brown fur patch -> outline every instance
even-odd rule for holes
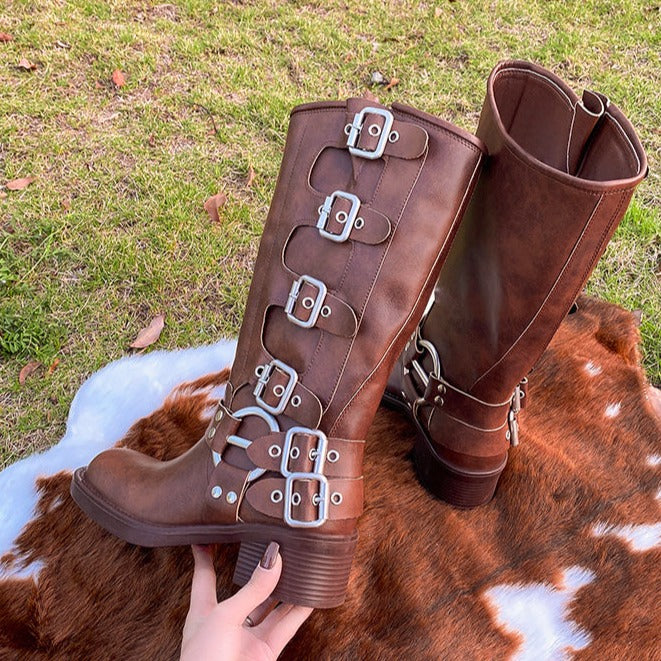
[[[430,496],[417,483],[409,458],[413,429],[400,415],[381,409],[370,431],[365,462],[366,504],[347,602],[337,610],[314,613],[282,656],[293,659],[503,658],[517,650],[519,640],[499,627],[484,592],[495,585],[540,582],[558,586],[564,569],[577,565],[594,572],[595,580],[578,591],[568,615],[594,639],[577,658],[654,658],[659,642],[659,547],[637,553],[615,535],[594,536],[594,525],[658,523],[658,470],[646,458],[661,453],[661,430],[639,362],[638,335],[633,316],[617,307],[583,298],[578,313],[568,316],[530,378],[530,397],[523,421],[522,442],[513,452],[493,502],[470,512],[454,509]],[[80,512],[68,495],[70,474],[62,473],[39,480],[39,511],[17,540],[13,563],[43,562],[39,580],[0,580],[0,659],[177,658],[189,595],[193,559],[188,548],[147,550],[123,543],[101,530]],[[209,387],[228,377],[225,371],[177,388],[161,409],[134,424],[122,443],[164,460],[180,454],[203,434]],[[236,545],[215,548],[219,599],[229,596]]]

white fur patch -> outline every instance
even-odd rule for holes
[[[613,403],[608,405],[605,410],[604,414],[606,418],[613,418],[619,415],[621,408],[621,402],[616,402],[618,403]]]
[[[600,366],[596,365],[591,361],[588,361],[584,366],[585,371],[591,376],[596,376],[602,372],[602,368]]]
[[[647,464],[650,466],[655,467],[661,464],[661,455],[656,454],[652,454],[647,457]]]
[[[601,523],[593,526],[592,533],[598,537],[603,537],[609,535],[614,535],[628,544],[632,551],[639,552],[644,552],[657,547],[661,545],[661,523],[633,525],[614,525]]]
[[[536,583],[507,585],[501,584],[487,590],[485,594],[496,610],[498,623],[507,631],[522,637],[522,644],[512,658],[518,661],[554,661],[571,658],[571,652],[581,650],[591,643],[591,635],[566,617],[567,611],[578,590],[593,581],[594,573],[582,567],[575,566],[564,570],[562,578],[563,587],[557,588],[547,584]]]

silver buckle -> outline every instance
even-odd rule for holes
[[[285,306],[285,311],[288,319],[293,323],[304,328],[309,328],[315,325],[317,321],[327,293],[327,287],[323,282],[308,275],[301,275],[292,285],[289,293],[287,302]],[[310,314],[308,320],[302,320],[292,314],[299,296],[301,286],[305,283],[311,284],[319,290],[311,306],[306,309],[310,309]],[[303,299],[303,307],[306,307],[305,303],[306,299]]]
[[[316,226],[322,236],[336,242],[343,242],[347,240],[352,230],[360,208],[361,203],[359,198],[355,195],[340,190],[336,190],[331,195],[327,196],[323,204],[319,209],[319,217]],[[344,223],[344,226],[341,233],[337,234],[328,231],[326,228],[334,201],[339,198],[347,200],[351,202],[351,208]]]
[[[319,430],[303,427],[292,427],[286,433],[282,453],[280,471],[284,478],[294,474],[289,469],[289,459],[294,437],[298,434],[306,434],[316,436],[318,440],[315,452],[314,466],[312,472],[316,474],[322,474],[325,463],[328,443],[326,435]]]
[[[266,422],[271,432],[279,432],[279,427],[278,422],[270,415],[259,407],[254,406],[250,406],[241,409],[231,415],[238,419],[242,419],[248,416],[257,416]],[[231,435],[227,437],[227,443],[241,448],[246,449],[251,445],[252,441],[236,435]],[[266,469],[259,468],[255,468],[248,474],[247,481],[252,482],[266,472]],[[214,466],[217,466],[222,460],[221,454],[212,450],[212,455]]]
[[[295,472],[289,474],[286,478],[284,500],[284,522],[291,527],[302,528],[309,528],[318,527],[324,524],[327,520],[330,499],[329,496],[329,486],[327,478],[322,474],[310,472]],[[300,480],[312,480],[319,483],[317,508],[318,514],[317,519],[310,521],[305,521],[294,518],[292,514],[292,499],[294,483]]]
[[[366,107],[356,113],[352,122],[348,127],[348,132],[347,145],[351,154],[360,157],[372,160],[379,158],[382,156],[386,147],[394,120],[392,113],[386,109],[371,107]],[[385,122],[380,134],[376,148],[372,151],[363,149],[356,147],[357,142],[364,125],[364,118],[366,114],[374,114],[384,117]]]
[[[257,404],[265,410],[274,415],[280,415],[285,409],[298,380],[298,375],[294,369],[277,359],[273,359],[270,363],[264,365],[253,392]],[[286,385],[281,393],[273,393],[280,398],[276,406],[271,406],[263,400],[262,395],[268,383],[272,373],[276,368],[285,373],[289,379]]]

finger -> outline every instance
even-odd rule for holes
[[[272,612],[256,630],[261,640],[267,643],[274,652],[276,656],[280,654],[283,649],[296,633],[300,627],[314,610],[312,608],[301,606],[291,606],[282,604]],[[281,608],[283,612],[278,612]]]
[[[216,575],[210,551],[207,547],[193,545],[192,548],[194,560],[194,569],[191,589],[190,610],[191,614],[206,613],[217,604],[216,579]]]
[[[246,619],[249,619],[248,626],[258,626],[276,606],[279,600],[273,596],[269,596],[263,603],[259,605],[250,613]]]
[[[245,617],[266,600],[274,590],[280,577],[282,566],[281,558],[278,552],[279,545],[272,541],[267,548],[260,562],[254,571],[249,581],[234,595],[226,601],[228,614],[238,623],[243,623]]]

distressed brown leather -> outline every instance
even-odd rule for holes
[[[406,347],[389,380],[388,396],[412,403],[419,399],[416,416],[430,445],[441,460],[457,471],[492,471],[504,466],[512,437],[517,431],[516,412],[511,405],[514,389],[533,367],[584,285],[625,212],[633,191],[647,173],[646,155],[633,128],[622,112],[603,95],[586,90],[580,100],[562,79],[539,66],[523,61],[506,61],[497,65],[490,76],[477,134],[487,146],[488,155],[473,196],[435,288],[434,300],[416,338]],[[439,358],[436,368],[424,341],[434,346]],[[414,361],[430,379],[427,387],[414,368]],[[516,393],[525,404],[525,388]]]
[[[328,520],[311,532],[344,535],[352,534],[363,503],[362,461],[364,440],[394,363],[421,316],[479,172],[484,149],[479,139],[437,118],[404,105],[392,105],[393,120],[381,158],[371,159],[349,152],[347,142],[356,113],[375,104],[360,98],[341,102],[310,103],[293,109],[280,173],[261,242],[229,384],[204,438],[182,457],[163,463],[125,449],[103,452],[75,476],[110,513],[122,512],[134,522],[196,526],[253,523],[283,526],[283,498],[287,472],[312,473],[317,465],[329,484]],[[292,515],[299,521],[316,521],[321,487],[313,477],[292,481]],[[374,152],[387,123],[383,116],[366,111],[363,128],[356,137],[356,147]],[[358,196],[361,206],[344,242],[332,240],[318,229],[320,215],[325,218],[325,231],[336,237],[346,231],[353,203],[341,196],[325,209],[326,197],[339,190]],[[286,470],[282,468],[287,429],[305,428],[291,436]],[[301,280],[298,290],[292,286],[304,275],[322,282],[328,290],[324,298],[314,281]],[[319,458],[320,438],[316,430],[328,438],[324,457]],[[271,362],[276,358],[296,373],[296,383],[285,369]],[[309,329],[293,323],[287,313],[304,322],[314,321]],[[99,516],[99,522],[121,537],[122,532]]]

